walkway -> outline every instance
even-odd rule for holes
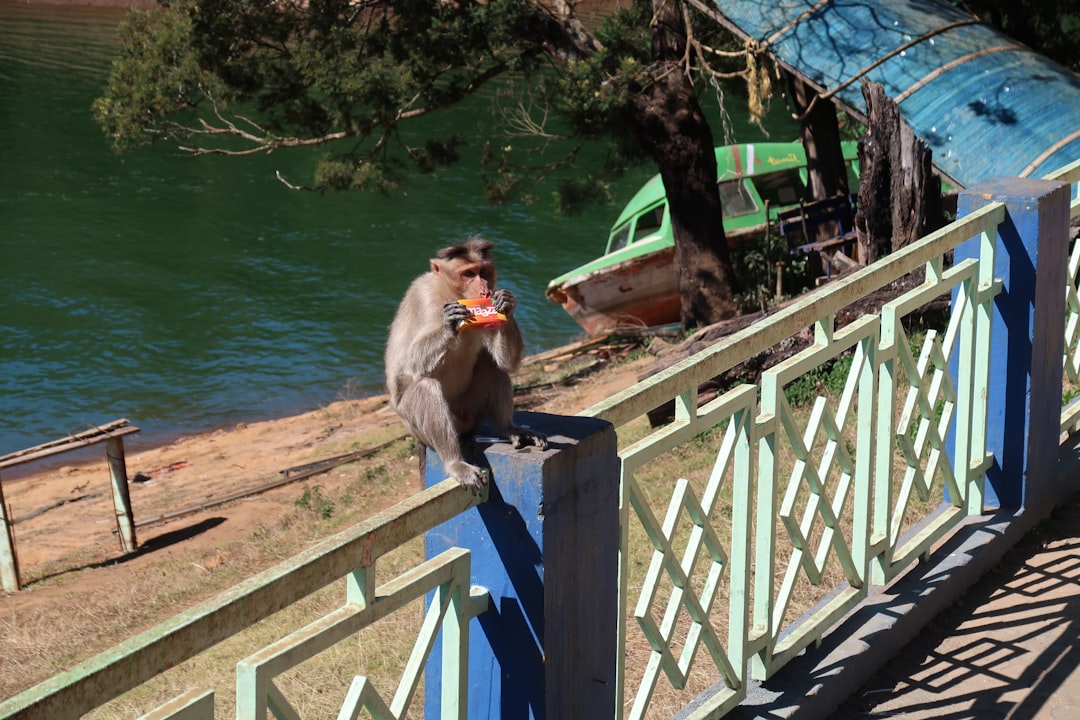
[[[907,720],[1080,720],[1080,496],[1075,496],[1006,555],[1000,566],[973,586],[959,603],[942,613],[892,661],[832,716],[836,720],[864,718],[903,718]]]

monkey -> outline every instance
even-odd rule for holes
[[[471,435],[481,421],[489,420],[496,437],[507,437],[516,450],[530,444],[544,450],[548,445],[545,436],[513,424],[513,388],[510,375],[520,364],[524,348],[521,331],[514,317],[516,298],[509,289],[496,289],[496,272],[491,241],[474,235],[464,242],[440,249],[429,262],[429,271],[413,279],[399,305],[389,329],[385,357],[386,381],[391,405],[420,446],[422,466],[429,446],[438,453],[448,473],[470,492],[479,496],[488,479],[483,470],[463,460],[461,438]],[[495,309],[506,316],[506,322],[499,328],[458,331],[459,324],[469,317],[469,310],[458,299],[490,298]]]

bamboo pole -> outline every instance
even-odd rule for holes
[[[19,451],[0,457],[0,469],[19,465],[95,444],[112,439],[139,432],[138,427],[128,425],[128,420],[119,420],[100,428],[73,435]]]
[[[0,533],[0,586],[7,592],[17,592],[21,586],[14,543],[14,536],[12,528],[13,519],[4,499],[2,488],[2,483],[0,483],[0,525],[3,529]]]
[[[110,473],[118,532],[122,551],[127,552],[134,552],[137,547],[133,514],[131,503],[122,437],[112,437],[107,442],[106,451]]]

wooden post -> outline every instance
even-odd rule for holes
[[[487,446],[480,461],[489,464],[493,478],[488,501],[429,532],[425,541],[429,558],[452,546],[471,550],[473,583],[490,591],[490,610],[474,619],[469,642],[467,712],[459,716],[471,718],[611,718],[615,713],[617,601],[619,464],[614,430],[609,423],[589,418],[517,413],[516,422],[548,435],[551,445],[548,451],[514,450],[506,443]],[[432,650],[425,678],[426,718],[458,717],[441,704],[443,671],[441,646]],[[428,452],[427,486],[446,479],[438,454]]]
[[[14,519],[10,517],[2,489],[2,482],[0,482],[0,527],[0,568],[0,586],[6,592],[17,592],[21,587],[14,541],[13,523]]]
[[[1061,182],[1029,179],[994,178],[962,192],[958,201],[958,218],[995,201],[1006,203],[1006,219],[999,227],[994,276],[1003,282],[1003,291],[997,296],[992,320],[986,443],[995,460],[987,475],[985,508],[1028,508],[1038,513],[1051,509],[1057,489],[1053,487],[1058,456],[1064,346],[1065,292],[1069,250],[1068,238],[1070,185]],[[955,262],[978,256],[980,240],[977,236],[955,250]]]
[[[131,504],[124,451],[122,437],[112,437],[107,440],[106,450],[111,480],[118,533],[121,549],[125,552],[134,552],[137,547],[135,529]]]

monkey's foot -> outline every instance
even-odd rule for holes
[[[488,482],[488,474],[485,470],[470,464],[463,461],[459,461],[447,464],[446,469],[449,475],[457,479],[461,487],[475,496],[480,496]]]
[[[541,450],[546,450],[548,447],[548,442],[545,435],[524,428],[514,427],[509,431],[508,436],[514,449],[520,449],[527,445],[532,445]]]

